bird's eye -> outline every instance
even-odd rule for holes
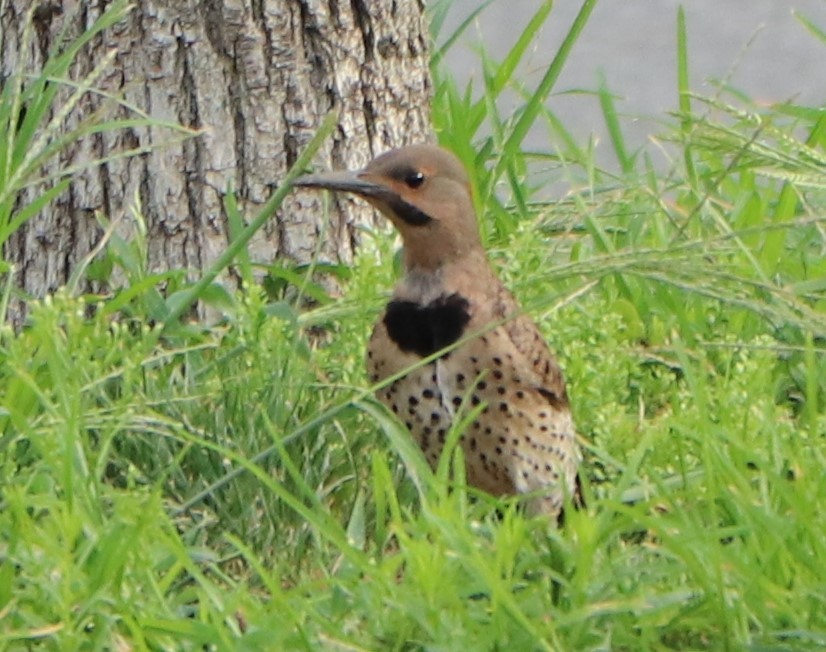
[[[425,175],[421,171],[417,171],[410,174],[405,177],[404,181],[407,186],[412,189],[417,189],[424,183],[425,179]]]

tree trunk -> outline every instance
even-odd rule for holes
[[[263,204],[324,116],[331,110],[339,111],[339,127],[317,157],[319,168],[362,166],[375,154],[397,145],[430,140],[428,42],[423,3],[385,0],[139,0],[126,18],[88,43],[76,57],[72,78],[80,81],[114,48],[117,56],[96,85],[156,118],[177,122],[204,132],[190,139],[171,139],[168,130],[152,127],[125,128],[90,136],[69,145],[52,165],[63,169],[107,156],[110,160],[75,174],[68,189],[7,241],[4,258],[17,266],[16,287],[39,297],[60,287],[103,235],[95,212],[117,219],[138,203],[147,228],[149,271],[185,268],[191,273],[210,264],[227,244],[227,218],[222,200],[229,186],[236,191],[241,213],[250,216]],[[334,208],[326,224],[318,196],[289,196],[278,215],[250,244],[252,260],[266,264],[280,258],[305,263],[319,250],[323,261],[349,261],[356,241],[356,226],[371,215],[344,197]],[[41,2],[34,15],[35,37],[28,51],[18,53],[29,0],[8,0],[0,6],[0,81],[8,79],[14,68],[39,71],[48,53],[82,33],[99,16],[107,2]],[[101,95],[87,94],[66,122],[75,126],[105,108]],[[117,152],[144,147],[152,148],[139,156],[117,157]],[[20,203],[29,203],[38,189],[24,190]],[[128,235],[130,219],[120,225]]]

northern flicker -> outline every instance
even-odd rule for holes
[[[449,429],[457,415],[482,405],[482,410],[461,436],[468,484],[497,496],[527,494],[530,512],[558,516],[565,495],[575,496],[580,455],[562,373],[533,321],[526,316],[493,271],[482,246],[467,173],[455,155],[436,146],[418,145],[388,151],[357,172],[346,171],[300,177],[294,185],[354,193],[368,201],[389,219],[401,234],[404,252],[404,274],[373,330],[366,355],[369,378],[374,383],[406,370],[421,360],[461,340],[466,340],[426,365],[420,366],[378,391],[378,398],[403,421],[433,467],[437,464]]]

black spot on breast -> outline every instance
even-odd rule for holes
[[[384,321],[389,336],[403,351],[426,357],[455,342],[461,337],[470,319],[469,301],[457,293],[450,295],[444,295],[425,305],[409,301],[394,300],[389,303],[386,310]]]

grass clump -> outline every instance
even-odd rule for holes
[[[600,95],[621,171],[600,170],[590,150],[578,148],[544,104],[566,55],[564,47],[535,91],[513,79],[513,71],[551,9],[547,2],[502,63],[484,57],[483,88],[461,90],[438,69],[434,116],[442,139],[469,164],[492,258],[561,357],[586,453],[586,510],[571,513],[561,531],[524,516],[514,503],[472,494],[463,487],[458,452],[432,474],[400,425],[372,397],[361,364],[366,337],[393,276],[393,240],[382,232],[366,234],[362,253],[348,273],[344,299],[332,301],[295,271],[282,271],[291,291],[277,296],[252,283],[214,303],[222,318],[213,326],[184,323],[177,318],[212,286],[216,269],[167,298],[141,273],[141,242],[110,241],[107,264],[124,267],[125,286],[108,298],[75,296],[67,290],[31,305],[27,328],[0,332],[0,646],[4,649],[643,649],[818,649],[826,645],[825,516],[826,410],[823,184],[824,110],[789,105],[760,110],[734,97],[701,98],[680,87],[681,107],[665,135],[674,153],[673,168],[660,172],[625,144],[610,93]],[[554,153],[524,151],[524,129],[539,120],[553,128],[564,144]],[[526,98],[514,117],[498,115],[496,101],[505,89]],[[566,180],[574,189],[551,203],[542,191],[548,174]],[[576,40],[592,3],[586,2],[567,44]],[[299,310],[302,285],[319,303]],[[241,232],[222,265],[244,250]],[[687,40],[682,27],[680,66],[688,67]]]

